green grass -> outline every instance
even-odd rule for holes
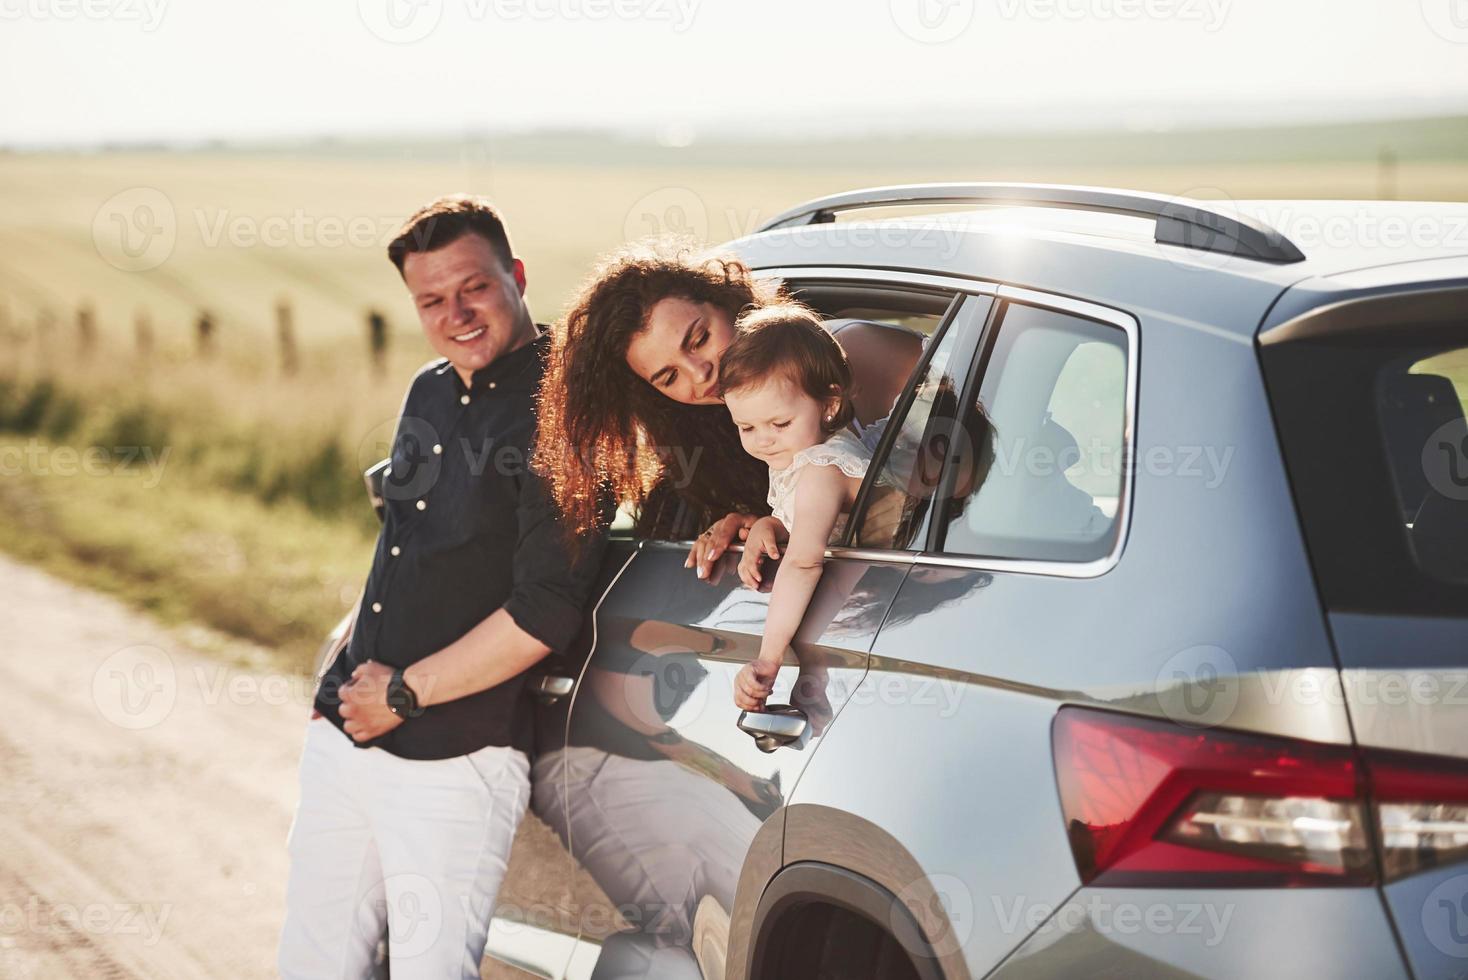
[[[314,415],[297,407],[321,398],[318,387],[305,381],[288,384],[249,408],[218,399],[213,371],[158,369],[165,383],[145,386],[106,363],[64,375],[13,372],[0,377],[0,548],[77,583],[115,594],[171,623],[196,622],[264,646],[291,668],[305,668],[319,641],[341,616],[366,575],[377,524],[360,482],[358,456],[370,462],[384,455],[387,426],[349,446],[361,426],[345,426],[334,414]],[[390,421],[393,410],[382,404],[377,413]]]
[[[372,416],[350,426],[340,421],[341,413],[290,419],[289,394],[312,398],[318,394],[309,383],[280,392],[287,402],[270,415],[222,406],[195,371],[167,386],[142,387],[129,377],[110,377],[102,372],[67,376],[45,373],[0,375],[0,433],[38,437],[48,442],[82,448],[97,447],[132,459],[135,471],[153,465],[164,467],[171,474],[186,473],[191,483],[249,496],[267,505],[290,501],[323,518],[342,520],[370,533],[376,523],[363,503],[362,484],[350,476],[385,455],[392,410],[379,404],[375,413],[385,422],[348,445]]]
[[[254,498],[199,483],[184,472],[165,465],[162,479],[145,465],[121,466],[114,460],[93,467],[100,475],[89,475],[65,448],[36,437],[0,437],[0,513],[0,547],[17,557],[74,582],[118,596],[171,623],[197,622],[266,647],[291,669],[308,669],[313,651],[354,600],[370,562],[373,539],[355,522],[324,519],[293,503],[266,504]]]

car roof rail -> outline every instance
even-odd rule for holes
[[[837,213],[880,207],[954,204],[1046,207],[1113,213],[1155,219],[1155,242],[1231,255],[1260,261],[1281,264],[1304,261],[1304,254],[1294,243],[1272,227],[1243,216],[1210,209],[1206,202],[1136,191],[1066,185],[972,182],[966,183],[896,185],[852,191],[812,200],[786,211],[760,227],[759,232],[801,226],[834,222]]]

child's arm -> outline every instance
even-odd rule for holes
[[[850,484],[859,480],[847,477],[835,466],[812,466],[799,476],[794,499],[795,530],[791,534],[773,588],[758,658],[741,670],[735,685],[736,703],[746,710],[757,710],[769,693],[785,652],[793,639],[821,577],[825,550],[832,531],[851,494]]]
[[[821,576],[827,544],[848,496],[848,478],[835,466],[810,466],[800,475],[794,494],[794,515],[795,530],[791,533],[772,593],[759,658],[779,663],[794,637]]]

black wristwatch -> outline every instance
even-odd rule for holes
[[[404,719],[415,718],[422,714],[424,710],[419,704],[416,694],[405,682],[403,668],[398,668],[393,673],[388,683],[386,701],[388,708],[397,716]]]

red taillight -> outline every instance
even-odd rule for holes
[[[1054,745],[1061,800],[1082,880],[1089,884],[1113,886],[1209,885],[1254,886],[1357,884],[1372,880],[1372,863],[1358,798],[1358,770],[1353,750],[1230,732],[1192,730],[1165,722],[1070,707],[1057,715]]]
[[[1365,757],[1381,852],[1384,879],[1390,881],[1430,868],[1468,859],[1468,761],[1370,749]]]
[[[1267,886],[1372,884],[1378,877],[1375,845],[1388,879],[1468,856],[1468,763],[1399,753],[1368,753],[1372,797],[1355,749],[1227,731],[1191,729],[1156,720],[1084,708],[1065,708],[1056,716],[1054,749],[1061,802],[1079,872],[1085,883],[1100,886]]]

